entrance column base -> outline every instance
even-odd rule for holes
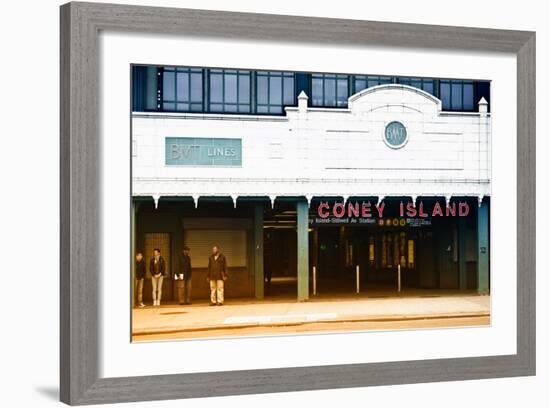
[[[307,301],[309,298],[309,238],[308,234],[309,224],[309,208],[307,200],[301,200],[296,203],[297,217],[297,284],[298,288],[297,299],[299,301]]]

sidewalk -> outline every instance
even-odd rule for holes
[[[323,322],[335,322],[402,321],[411,320],[480,317],[490,317],[490,296],[466,295],[455,295],[449,294],[440,296],[412,296],[361,298],[315,298],[305,302],[298,302],[290,300],[267,300],[261,301],[250,299],[228,301],[224,306],[210,306],[206,303],[199,303],[188,306],[168,305],[133,309],[133,336],[175,333],[195,332],[199,331],[241,329],[255,327],[267,327],[301,325]]]

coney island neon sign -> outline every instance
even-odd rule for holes
[[[326,202],[321,202],[318,207],[317,211],[320,218],[325,219],[330,217],[341,218],[370,218],[374,217],[383,218],[384,216],[385,203],[373,204],[370,202],[349,202],[345,203],[341,202],[330,203]],[[432,209],[428,210],[423,201],[419,201],[417,205],[411,202],[400,202],[399,209],[399,216],[413,218],[417,217],[421,218],[436,217],[463,217],[468,216],[470,209],[469,204],[463,201],[457,202],[449,202],[445,205],[441,205],[437,200],[433,205]]]

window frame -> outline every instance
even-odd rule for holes
[[[252,77],[254,70],[230,68],[212,68],[208,70],[208,76],[207,105],[204,113],[242,114],[252,114],[253,112],[252,88],[253,84]],[[226,85],[226,75],[236,75],[236,102],[226,102]],[[213,75],[220,75],[222,79],[221,92],[221,102],[212,102],[212,86],[211,84]],[[244,103],[240,102],[241,95],[240,86],[241,77],[248,77],[248,102]],[[235,105],[237,110],[226,110],[226,105]],[[222,105],[222,110],[212,109],[212,105]],[[248,110],[244,111],[240,110],[241,106],[248,106]]]
[[[161,84],[159,84],[160,96],[159,104],[161,109],[166,112],[178,112],[201,113],[205,111],[205,103],[203,90],[205,85],[205,71],[203,68],[195,67],[163,66],[161,75],[162,79]],[[187,73],[187,100],[178,99],[178,73]],[[201,86],[200,101],[192,99],[192,74],[200,74],[201,82]],[[174,99],[165,99],[166,72],[173,72],[174,75],[173,84]],[[187,104],[188,108],[184,110],[179,110],[177,106],[183,104]],[[193,110],[191,106],[200,104],[200,110]],[[165,104],[174,104],[174,109],[165,108]]]
[[[350,96],[350,75],[346,74],[330,73],[310,73],[310,87],[311,91],[310,100],[310,106],[318,108],[348,108],[348,99]],[[334,80],[335,104],[327,104],[326,93],[326,80]],[[321,79],[322,83],[322,104],[315,104],[315,98],[313,85],[314,79]],[[342,105],[338,105],[338,80],[345,80],[347,93],[346,94],[345,101]]]
[[[477,108],[475,98],[475,80],[455,79],[439,79],[439,95],[443,96],[442,95],[442,87],[448,84],[449,88],[449,104],[447,107],[444,102],[443,97],[440,98],[442,103],[442,110],[446,111],[459,112],[476,112]],[[471,109],[466,109],[464,102],[464,89],[465,85],[470,85],[472,88],[472,104]],[[460,106],[457,108],[453,107],[453,85],[460,85]]]
[[[381,85],[392,84],[395,77],[384,75],[367,75],[359,74],[357,75],[352,75],[352,84],[353,94],[356,94],[366,89],[372,88],[372,87]],[[359,81],[365,81],[365,87],[358,90],[357,82]],[[377,85],[369,86],[369,82],[375,80],[379,83]],[[382,82],[381,79],[383,78],[385,79]]]
[[[291,71],[258,70],[255,70],[254,87],[255,85],[255,96],[254,100],[255,104],[255,112],[259,115],[284,115],[286,106],[295,106],[297,101],[296,88],[296,73]],[[270,80],[272,77],[281,79],[280,89],[281,95],[281,105],[270,103],[272,89]],[[285,103],[285,79],[292,79],[292,91],[293,97],[292,103],[288,104]],[[267,86],[266,103],[259,103],[260,88],[259,83],[260,78],[266,78],[267,82]],[[280,108],[281,112],[272,112],[270,108]],[[260,112],[260,108],[266,108],[267,112]]]
[[[404,85],[410,86],[421,90],[430,94],[436,97],[439,95],[438,88],[437,79],[433,78],[419,77],[397,77],[397,83]],[[430,92],[425,89],[425,84],[431,84],[433,92]],[[414,82],[420,82],[420,87],[412,84]]]

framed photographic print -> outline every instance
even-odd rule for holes
[[[61,399],[68,405],[274,392],[529,375],[535,374],[535,33],[528,32],[88,3],[70,3],[61,7]]]

